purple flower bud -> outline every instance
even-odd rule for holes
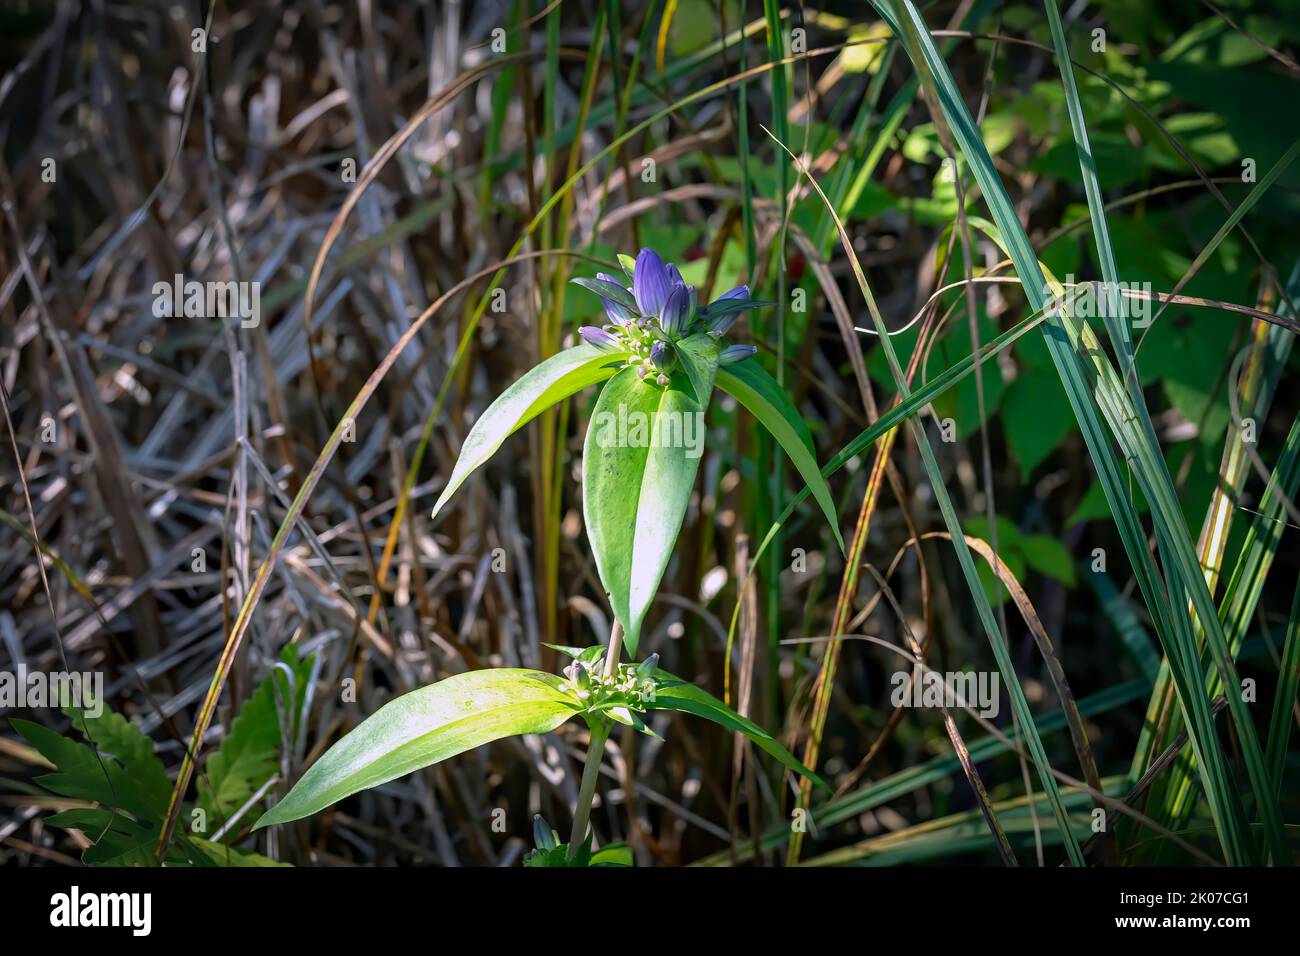
[[[665,372],[670,369],[674,361],[674,350],[668,342],[660,340],[655,342],[650,351],[650,359],[657,371]]]
[[[685,285],[685,282],[678,268],[675,264],[670,263],[666,266],[671,283],[675,287]]]
[[[670,335],[676,335],[685,331],[689,326],[693,318],[692,301],[690,290],[684,286],[677,286],[671,291],[663,305],[660,321],[661,328]]]
[[[578,331],[581,338],[590,345],[608,351],[623,351],[619,341],[610,333],[598,328],[589,326],[581,326]]]
[[[705,317],[702,327],[705,331],[720,335],[724,334],[735,322],[746,309],[735,307],[737,303],[750,302],[750,291],[748,285],[740,285],[721,295],[704,309]]]
[[[673,281],[668,269],[661,258],[652,249],[644,248],[638,254],[634,270],[633,293],[638,307],[643,315],[656,317],[660,315],[664,303],[673,288]]]
[[[756,354],[757,348],[751,345],[731,345],[722,351],[719,357],[719,364],[724,365],[733,364],[744,360]]]
[[[601,299],[608,317],[612,323],[618,326],[624,326],[632,316],[631,311],[625,306],[608,298],[602,296]],[[597,273],[597,278],[618,285],[622,285],[611,274]]]
[[[726,333],[740,316],[741,312],[731,312],[704,318],[702,325],[703,330],[720,336]]]

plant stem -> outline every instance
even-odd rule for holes
[[[622,624],[615,619],[611,632],[607,653],[605,658],[604,673],[605,678],[612,677],[616,672],[621,656],[621,649],[623,634]]]
[[[585,840],[589,822],[592,803],[597,785],[604,747],[609,731],[608,727],[602,720],[591,724],[588,748],[574,816],[567,857],[571,860]]]
[[[568,858],[572,859],[580,846],[585,840],[605,743],[608,738],[610,729],[606,722],[599,720],[590,725],[589,744],[569,843]],[[604,668],[604,674],[607,679],[616,673],[620,657],[623,632],[621,624],[615,619],[611,632]]]

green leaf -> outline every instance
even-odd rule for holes
[[[202,839],[192,838],[190,842],[214,865],[239,868],[250,867],[258,867],[290,868],[291,864],[276,861],[252,851],[241,849]]]
[[[621,842],[603,847],[591,856],[590,865],[596,867],[630,867],[634,865],[632,849]]]
[[[214,829],[230,820],[275,773],[281,751],[281,710],[288,707],[290,732],[294,734],[312,669],[312,657],[298,660],[295,645],[287,645],[283,659],[294,675],[292,690],[283,668],[275,667],[244,704],[217,751],[207,760],[206,773],[199,779],[199,806],[204,810]]]
[[[825,780],[804,765],[761,727],[727,707],[724,703],[694,684],[683,681],[664,671],[658,669],[655,676],[668,682],[658,685],[652,709],[676,711],[695,715],[711,721],[731,731],[742,733],[787,768],[806,777],[828,791],[834,790]]]
[[[126,737],[115,740],[100,718],[93,721],[92,728],[98,726],[101,731],[95,742],[104,739],[104,746],[115,745],[119,752],[115,754],[102,750],[98,753],[41,725],[12,717],[9,724],[58,770],[35,779],[38,784],[60,795],[96,803],[108,808],[125,810],[140,820],[160,819],[166,810],[169,785],[160,765],[154,766],[134,759],[138,752],[133,745],[129,748],[123,747]],[[118,732],[131,725],[115,714]]]
[[[780,443],[821,508],[830,525],[842,553],[845,549],[830,491],[814,457],[811,438],[804,422],[785,391],[756,361],[750,359],[720,368],[717,375],[717,385],[741,402]]]
[[[1032,535],[1022,539],[1020,548],[1030,568],[1072,587],[1076,584],[1074,561],[1065,546],[1056,538],[1046,535]]]
[[[1003,398],[1001,413],[1007,441],[1020,467],[1021,480],[1027,481],[1032,473],[1075,428],[1075,419],[1058,377],[1051,368],[1032,368],[1024,371],[1009,385]]]
[[[698,311],[702,318],[715,318],[737,312],[775,306],[775,302],[771,301],[744,299],[720,299],[703,307]]]
[[[86,708],[64,707],[64,713],[72,719],[72,724],[102,756],[111,755],[121,764],[130,780],[132,792],[137,794],[151,807],[164,812],[170,798],[171,784],[162,761],[155,755],[153,741],[128,719],[104,704],[96,716],[90,716]]]
[[[47,817],[44,823],[62,829],[79,831],[93,843],[82,854],[83,864],[99,866],[133,866],[150,867],[158,865],[154,854],[159,832],[157,822],[152,826],[143,825],[122,814],[107,809],[82,807],[65,810]]]
[[[701,408],[706,408],[710,400],[718,368],[718,360],[720,352],[716,339],[705,333],[696,333],[676,343],[676,349],[679,360],[692,386],[697,402]]]
[[[624,641],[630,656],[635,656],[641,625],[661,581],[681,527],[700,460],[701,447],[689,447],[686,439],[694,432],[703,442],[702,408],[692,397],[686,375],[675,372],[666,388],[639,378],[635,369],[626,368],[609,381],[598,398],[584,446],[584,482],[583,505],[587,532],[600,576],[615,614],[624,627]]]
[[[502,668],[476,671],[455,675],[392,700],[339,741],[309,768],[284,799],[259,819],[255,829],[307,817],[356,792],[370,788],[503,737],[552,731],[578,711],[576,702],[559,690],[560,678],[540,671]]]
[[[586,387],[600,382],[613,375],[620,360],[620,355],[583,344],[563,351],[541,362],[504,391],[486,410],[470,431],[446,486],[433,508],[431,517],[435,517],[468,476],[488,459],[512,433],[551,406]]]
[[[626,288],[607,280],[585,277],[577,277],[569,281],[589,290],[600,296],[614,301],[636,313],[639,311],[634,297]]]

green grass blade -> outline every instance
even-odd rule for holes
[[[1289,619],[1269,731],[1266,758],[1267,764],[1273,780],[1273,799],[1278,799],[1281,795],[1289,738],[1293,721],[1293,713],[1300,681],[1300,582],[1297,582],[1295,596]]]
[[[718,386],[745,406],[774,437],[789,456],[815,498],[830,525],[842,553],[845,549],[833,500],[829,489],[816,464],[811,439],[806,426],[784,390],[754,360],[747,360],[718,370]]]
[[[1016,717],[1025,729],[1027,746],[1052,807],[1071,862],[1077,866],[1085,865],[1081,849],[1073,832],[1040,737],[1036,731],[1033,716],[1013,665],[1007,644],[998,626],[942,475],[929,440],[920,422],[912,417],[909,422],[933,491],[979,617],[987,635]],[[850,239],[836,215],[836,222],[842,244],[867,305],[889,365],[899,397],[904,401],[910,396],[910,390],[891,339]],[[828,209],[833,209],[816,180],[802,164],[798,164]]]
[[[1208,797],[1229,862],[1248,863],[1255,857],[1242,806],[1208,712],[1190,618],[1181,610],[1189,600],[1204,628],[1215,664],[1235,683],[1235,665],[1230,658],[1161,453],[1140,421],[1141,417],[1090,329],[1064,312],[1050,316],[1045,337],[1136,574],[1172,666],[1181,703],[1189,717],[1193,747],[1203,767]],[[936,99],[981,187],[1031,302],[1040,308],[1053,293],[1018,217],[951,75],[936,49],[914,4],[901,0],[885,13],[898,26],[914,63],[935,76]],[[1152,508],[1157,545],[1169,577],[1161,582],[1122,482],[1114,448],[1102,424],[1103,417]],[[1268,780],[1257,738],[1243,703],[1233,695],[1228,700],[1253,789],[1261,793]],[[1259,806],[1276,860],[1285,843],[1275,808]]]

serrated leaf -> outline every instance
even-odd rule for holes
[[[686,428],[698,428],[702,439],[702,408],[690,394],[691,385],[683,373],[674,373],[667,388],[639,378],[635,370],[627,367],[607,383],[598,398],[585,441],[583,467],[585,524],[602,583],[607,590],[615,615],[622,624],[628,653],[635,657],[641,625],[661,581],[682,524],[700,458],[698,449],[688,448]],[[671,425],[674,420],[678,426],[675,437]]]
[[[743,734],[786,767],[828,790],[833,790],[826,781],[804,765],[776,740],[759,726],[728,707],[721,701],[697,686],[659,669],[655,675],[666,683],[659,684],[651,710],[669,710],[692,714],[711,721],[731,731]]]
[[[825,515],[842,553],[845,549],[830,491],[814,457],[811,437],[802,418],[783,389],[756,361],[747,360],[718,369],[716,384],[743,404],[776,439],[792,462]]]
[[[44,823],[62,829],[77,830],[94,843],[83,851],[82,862],[89,866],[157,866],[154,854],[159,832],[157,825],[144,825],[109,809],[87,807],[64,810],[45,818]]]
[[[171,784],[162,761],[155,754],[153,741],[128,719],[104,704],[97,716],[91,716],[86,708],[64,707],[64,713],[72,719],[73,727],[103,755],[111,755],[122,765],[135,788],[152,806],[164,811],[170,798]]]
[[[512,433],[551,406],[584,388],[602,381],[613,375],[620,360],[620,355],[588,345],[579,345],[556,354],[540,363],[505,390],[485,411],[468,434],[448,483],[433,508],[431,517],[435,517],[468,476],[488,459]]]
[[[497,739],[522,734],[551,732],[579,710],[575,700],[559,690],[560,678],[540,671],[500,668],[458,674],[392,700],[330,748],[307,771],[281,802],[260,818],[255,829],[299,819],[315,813],[356,792],[376,786]]]
[[[297,652],[293,645],[288,645],[282,660],[294,673],[292,692],[287,676],[281,668],[275,667],[244,704],[218,749],[207,761],[206,772],[199,779],[199,806],[205,813],[213,829],[228,822],[276,772],[282,746],[280,713],[283,706],[289,709],[291,734],[295,731],[312,668],[312,657],[297,660]]]
[[[9,724],[44,757],[58,769],[54,772],[37,777],[36,782],[47,789],[64,796],[96,803],[108,808],[125,810],[140,820],[160,819],[166,810],[170,788],[160,791],[157,779],[149,767],[137,764],[140,776],[114,755],[95,751],[36,723],[12,717]],[[161,782],[168,783],[164,775]]]
[[[718,368],[718,361],[720,352],[716,339],[705,333],[696,333],[676,343],[677,356],[693,388],[695,397],[701,408],[706,408],[710,400]]]

